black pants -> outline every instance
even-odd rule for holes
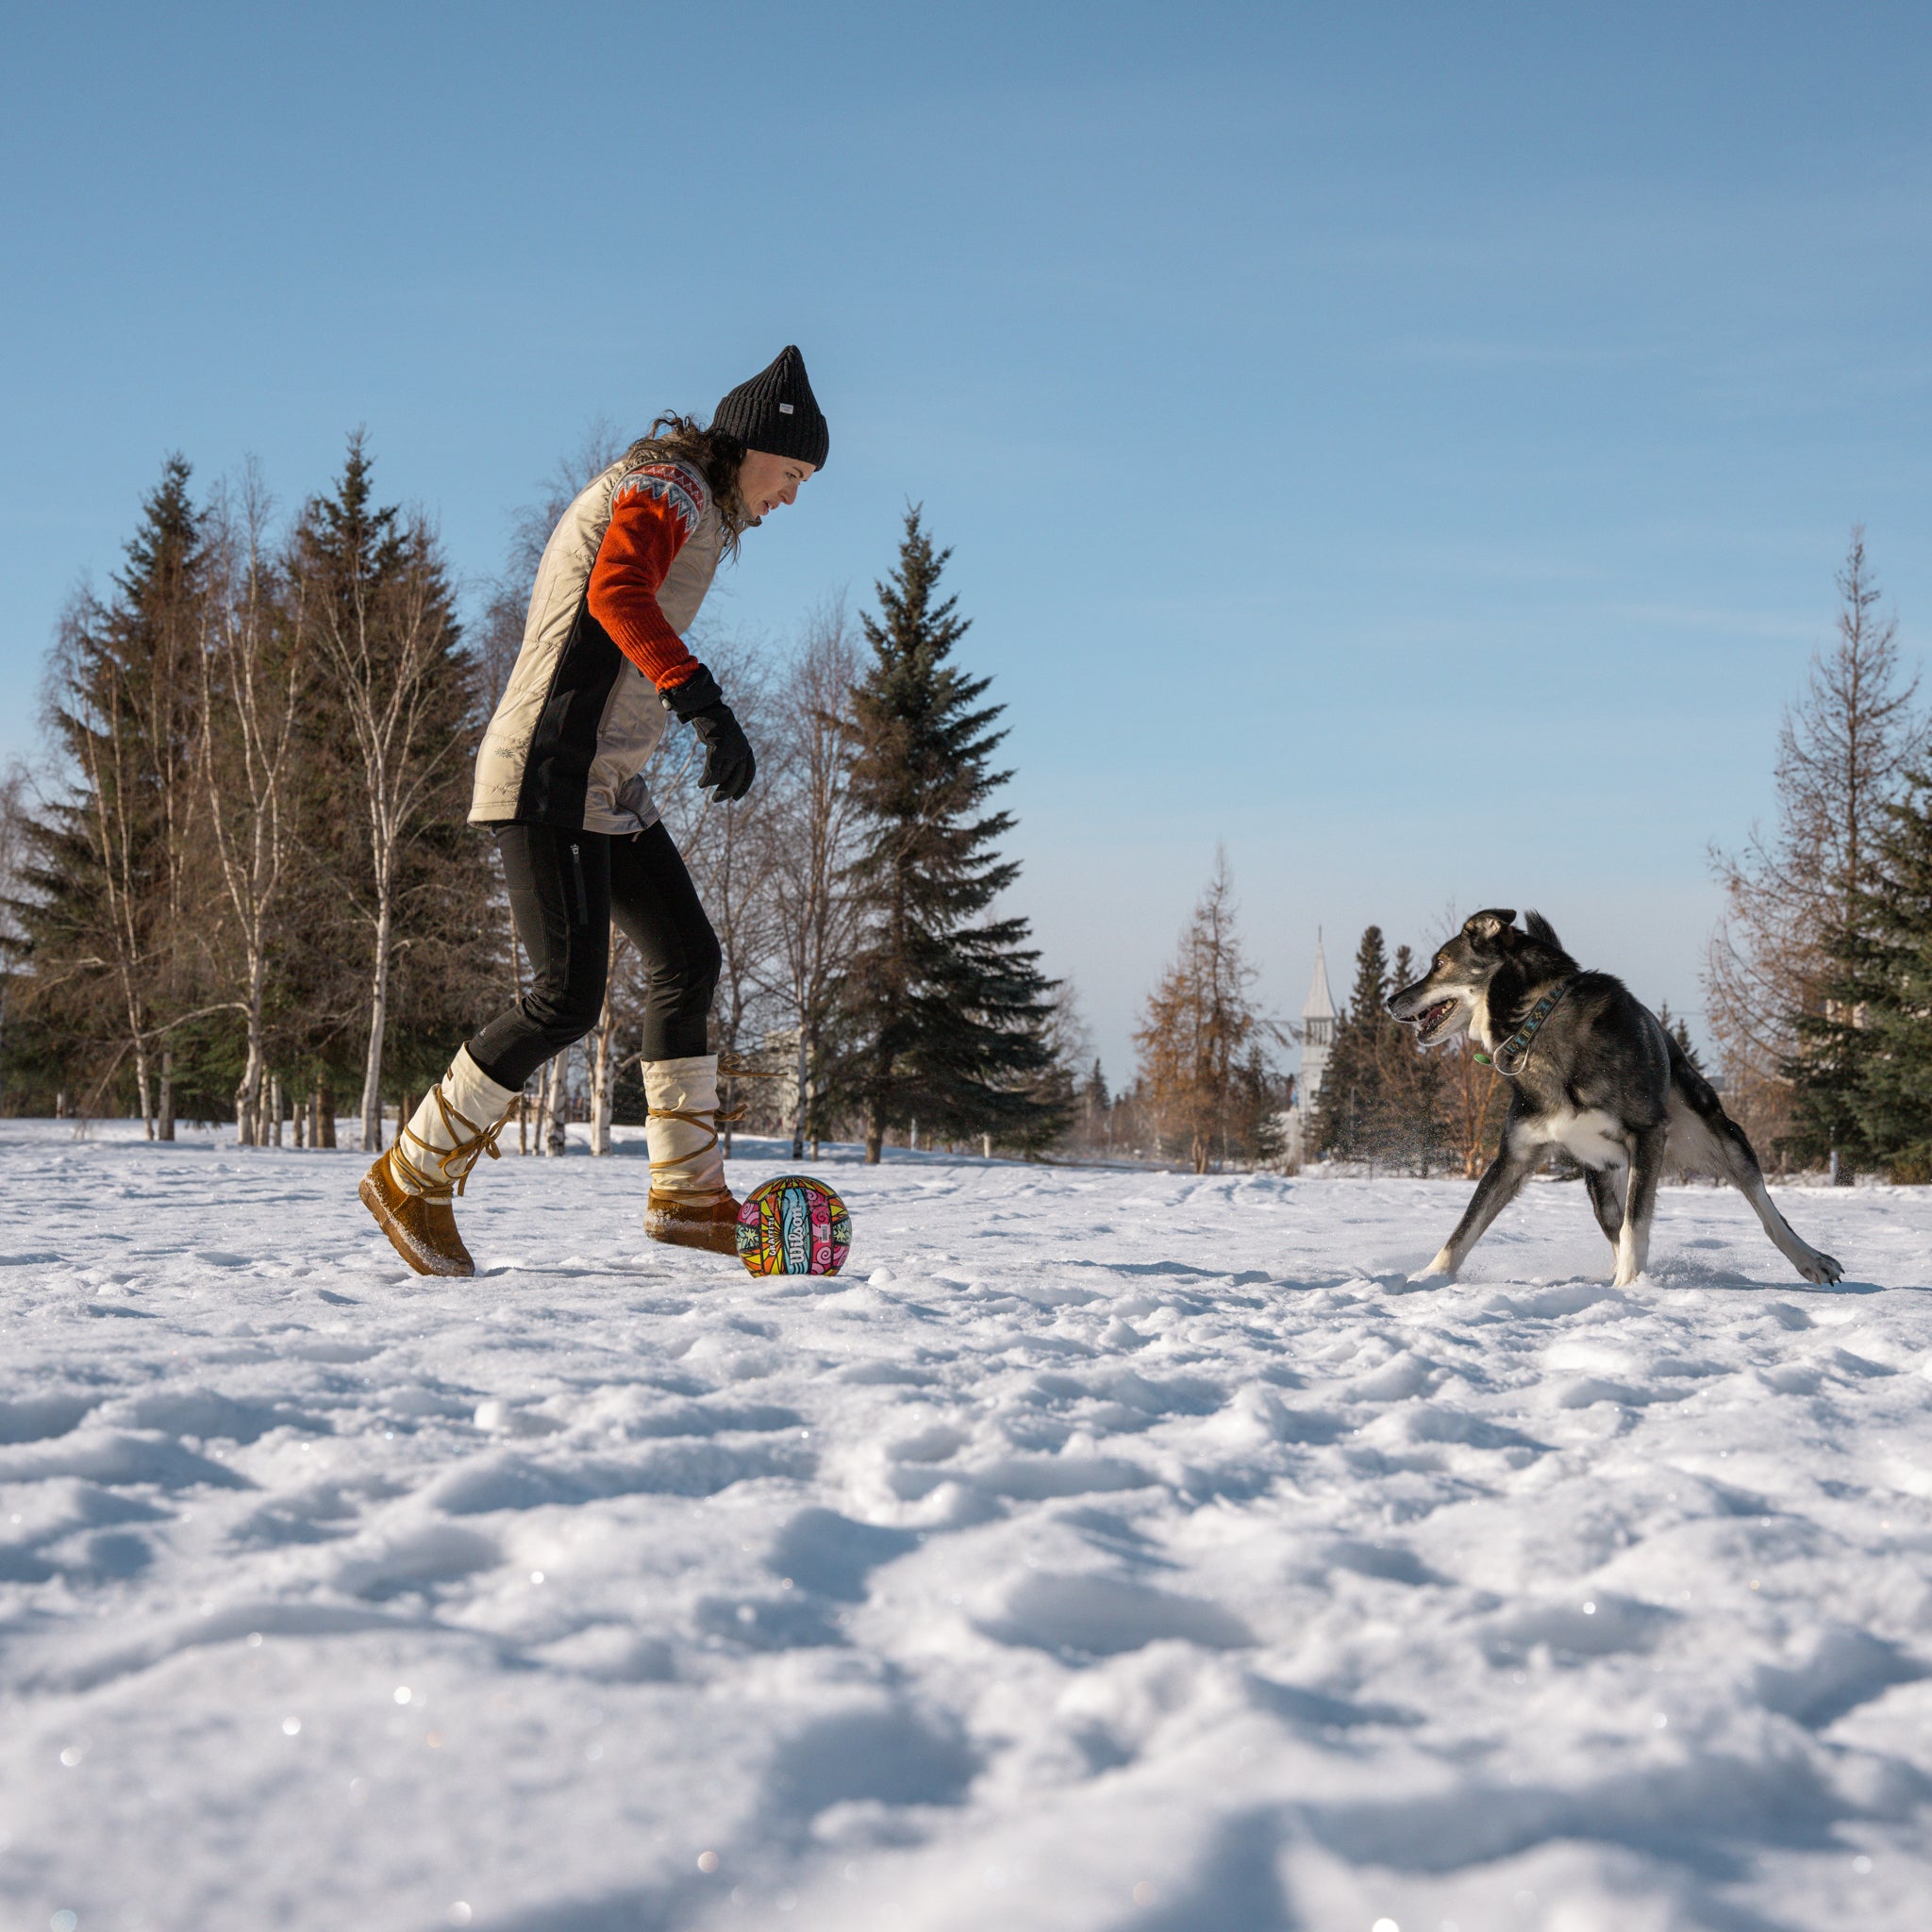
[[[594,1028],[605,998],[612,921],[641,956],[645,988],[641,1050],[645,1059],[684,1058],[708,1052],[708,1018],[721,966],[721,949],[687,869],[663,824],[632,835],[615,836],[514,824],[495,827],[516,930],[533,969],[532,984],[513,1007],[482,1027],[467,1044],[482,1073],[505,1088],[519,1091],[541,1065]]]

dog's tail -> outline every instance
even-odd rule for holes
[[[1727,1114],[1715,1089],[1692,1061],[1679,1042],[1664,1028],[1673,1085],[1725,1154],[1737,1164],[1738,1172],[1730,1176],[1740,1186],[1745,1185],[1744,1176],[1758,1177],[1762,1172],[1757,1155],[1741,1127]]]

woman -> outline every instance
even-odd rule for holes
[[[361,1183],[359,1195],[407,1261],[423,1274],[472,1275],[475,1265],[457,1230],[452,1206],[483,1152],[497,1157],[496,1137],[530,1074],[594,1026],[604,1003],[612,922],[637,948],[644,969],[643,1053],[651,1174],[644,1226],[653,1239],[734,1254],[737,1205],[724,1183],[717,1132],[717,1059],[708,1049],[708,1019],[721,961],[717,940],[641,775],[671,712],[691,724],[708,753],[701,781],[723,803],[742,798],[755,777],[755,756],[712,675],[683,644],[722,556],[825,463],[828,437],[798,349],[789,346],[765,371],[724,396],[708,427],[670,415],[579,493],[552,533],[538,570],[521,654],[480,748],[470,821],[495,828],[517,932],[534,972],[528,991],[474,1036]]]

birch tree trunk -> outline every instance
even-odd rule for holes
[[[570,1050],[566,1049],[554,1058],[549,1066],[545,1100],[546,1124],[542,1145],[543,1155],[552,1158],[562,1158],[567,1151],[567,1136],[564,1117],[567,1066]]]
[[[615,1017],[611,997],[608,990],[595,1037],[595,1046],[591,1061],[591,1153],[597,1157],[609,1156],[612,1150],[610,1128],[611,1106],[611,1044]]]
[[[791,1158],[795,1162],[803,1159],[808,1111],[811,1059],[807,1028],[802,1023],[798,1028],[795,1071],[796,1091],[791,1145]]]
[[[263,1071],[258,1040],[250,1037],[242,1077],[236,1091],[237,1145],[247,1146],[258,1144],[258,1124],[260,1094]]]
[[[145,1138],[152,1141],[156,1137],[156,1122],[151,1085],[149,1053],[146,1034],[140,1027],[140,1000],[130,992],[127,1001],[140,1109],[144,1123]]]
[[[378,889],[364,1076],[359,1108],[361,1146],[366,1153],[381,1149],[381,1078],[387,1012],[390,957],[392,935],[392,916],[387,890]]]

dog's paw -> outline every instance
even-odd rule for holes
[[[1457,1273],[1456,1265],[1446,1248],[1438,1252],[1435,1257],[1422,1270],[1407,1278],[1412,1285],[1435,1284],[1439,1285],[1454,1282]]]
[[[1800,1266],[1800,1272],[1804,1278],[1815,1285],[1827,1286],[1836,1284],[1842,1279],[1843,1270],[1841,1264],[1833,1257],[1819,1251],[1812,1251],[1807,1261]]]

